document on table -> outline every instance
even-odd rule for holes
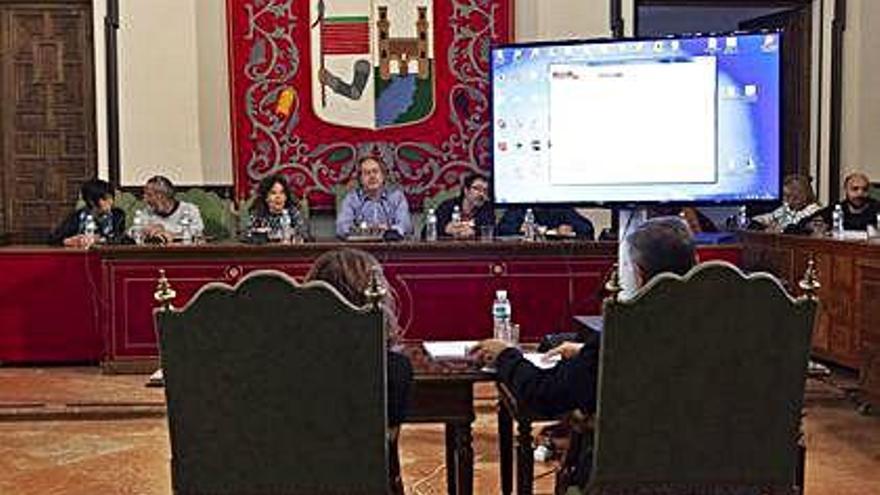
[[[477,345],[478,341],[431,341],[422,343],[428,354],[434,359],[440,360],[445,359],[465,359],[468,355],[468,351]],[[523,353],[524,358],[537,367],[543,369],[549,369],[554,367],[560,360],[560,356],[556,355],[548,358],[543,353],[531,352]]]
[[[557,363],[561,360],[561,356],[555,355],[548,358],[545,354],[536,352],[523,353],[524,358],[540,369],[550,369],[556,366]]]
[[[465,359],[469,350],[477,345],[478,341],[472,340],[466,341],[429,341],[423,343],[425,349],[430,356],[434,359]]]

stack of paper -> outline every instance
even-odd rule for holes
[[[467,357],[469,350],[476,346],[477,341],[433,341],[433,342],[423,342],[424,347],[430,356],[434,359],[463,359]]]

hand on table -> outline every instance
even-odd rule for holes
[[[468,351],[469,356],[476,358],[485,364],[489,364],[494,363],[500,353],[512,346],[507,342],[497,339],[488,339],[481,341]]]
[[[544,357],[547,361],[558,355],[563,359],[567,360],[572,358],[580,352],[583,347],[583,343],[567,342],[563,342],[563,343],[547,352]]]

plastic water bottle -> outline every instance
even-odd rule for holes
[[[97,224],[92,214],[87,214],[84,219],[83,228],[83,233],[87,236],[94,237],[97,232]]]
[[[528,241],[532,241],[536,240],[537,229],[534,212],[530,207],[526,211],[523,224],[523,229],[524,239]]]
[[[292,228],[292,220],[289,211],[286,209],[284,209],[281,216],[280,220],[281,238],[282,242],[286,243],[291,242],[293,237]]]
[[[844,232],[844,227],[843,210],[841,204],[836,204],[833,211],[832,216],[832,236],[837,237],[842,237]]]
[[[458,205],[454,206],[453,211],[451,215],[451,222],[456,223],[462,222],[461,221],[461,213],[460,208]]]
[[[508,342],[511,340],[510,330],[511,326],[511,318],[512,310],[511,305],[508,299],[508,295],[506,290],[497,290],[495,299],[492,306],[493,326],[493,332],[494,338]]]
[[[749,225],[749,219],[747,211],[747,207],[745,205],[741,205],[738,210],[737,215],[737,228],[741,230],[746,230]]]
[[[437,224],[438,222],[436,213],[434,209],[430,208],[427,213],[426,220],[426,231],[425,235],[426,241],[431,242],[437,241],[438,237],[438,231]]]
[[[794,219],[795,213],[788,203],[784,203],[781,211],[780,216],[777,220],[778,224],[784,227],[792,223]]]
[[[144,240],[144,211],[138,208],[135,212],[133,220],[133,225],[131,229],[131,234],[132,238],[137,245],[143,244]]]
[[[181,242],[186,245],[193,244],[192,220],[187,212],[183,212],[179,222],[182,228],[182,235]]]

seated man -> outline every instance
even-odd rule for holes
[[[479,228],[486,226],[493,227],[495,222],[494,208],[488,197],[488,179],[482,175],[471,173],[464,177],[461,192],[458,197],[447,200],[440,204],[436,211],[437,219],[437,230],[440,237],[470,238],[475,236]],[[453,221],[453,214],[455,207],[459,207],[460,219]]]
[[[766,214],[755,216],[752,220],[768,231],[775,232],[783,232],[791,226],[795,226],[804,219],[818,212],[822,208],[816,201],[815,195],[810,184],[810,177],[794,174],[786,177],[783,182],[783,204],[778,208]]]
[[[859,172],[855,172],[846,176],[844,180],[844,187],[845,199],[838,203],[830,205],[820,210],[814,214],[802,220],[798,225],[799,230],[811,232],[817,229],[823,232],[832,229],[832,217],[835,206],[841,205],[843,214],[843,226],[845,230],[864,231],[870,225],[877,227],[877,216],[880,211],[880,202],[870,197],[871,184],[867,176]]]
[[[149,178],[144,187],[143,197],[148,208],[146,214],[143,218],[142,234],[145,240],[162,243],[170,243],[177,239],[182,239],[188,225],[191,237],[199,237],[203,235],[204,225],[199,208],[194,204],[183,201],[179,201],[174,197],[175,191],[174,186],[169,179],[160,175]]]
[[[390,189],[385,186],[386,168],[376,156],[367,156],[360,159],[358,163],[359,186],[347,194],[343,200],[336,221],[336,234],[343,240],[359,229],[383,232],[402,239],[411,233],[412,227],[408,203],[401,189]]]
[[[588,414],[593,414],[596,408],[597,380],[600,338],[596,333],[585,337],[582,343],[566,342],[547,353],[561,355],[562,361],[553,368],[542,370],[526,360],[518,349],[503,341],[492,339],[482,341],[471,352],[487,363],[494,363],[497,370],[497,379],[509,386],[515,396],[532,410],[546,416],[560,415],[577,409]],[[684,274],[695,265],[695,248],[691,233],[682,219],[675,217],[657,217],[647,221],[629,234],[626,240],[634,269],[636,284],[640,287],[656,275],[665,272]],[[589,465],[574,467],[585,480]]]
[[[556,230],[559,235],[564,236],[575,235],[578,239],[592,240],[594,236],[594,229],[590,220],[582,216],[572,208],[535,208],[534,213],[537,225]],[[525,216],[525,210],[518,208],[509,208],[502,217],[498,225],[498,234],[502,236],[511,236],[523,234],[523,223]]]
[[[708,217],[698,209],[693,207],[667,206],[654,206],[648,208],[648,218],[667,216],[678,216],[684,220],[693,234],[708,233],[718,232],[718,229],[709,217]]]

